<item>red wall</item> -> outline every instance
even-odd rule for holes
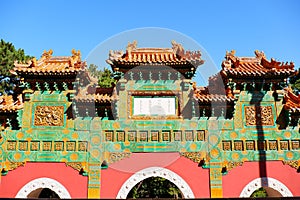
[[[14,198],[21,188],[29,182],[33,180],[38,178],[45,177],[53,179],[57,181],[63,185],[67,189],[70,194],[72,198],[87,198],[87,177],[81,176],[77,171],[70,167],[68,167],[63,163],[26,163],[24,167],[20,167],[12,171],[9,171],[7,175],[1,177],[0,192],[0,197],[3,198],[5,197]]]
[[[102,171],[101,198],[116,198],[117,195],[120,189],[126,180],[136,172],[149,167],[162,167],[170,170],[178,174],[181,178],[185,180],[192,190],[196,198],[208,198],[210,193],[209,190],[209,171],[197,166],[199,165],[184,157],[180,157],[178,153],[133,153],[130,157],[122,160],[116,163],[110,165],[108,169]]]
[[[265,169],[266,170],[260,170],[259,162],[246,162],[241,166],[235,168],[230,171],[227,175],[223,176],[223,197],[238,197],[246,185],[256,178],[260,178],[260,171],[265,171],[267,177],[274,178],[282,183],[292,192],[293,196],[300,196],[300,173],[297,173],[296,170],[288,165],[284,165],[281,161],[269,161],[265,163]]]

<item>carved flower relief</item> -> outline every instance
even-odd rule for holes
[[[34,117],[34,125],[37,126],[62,126],[64,121],[64,107],[62,106],[37,106],[35,110]]]

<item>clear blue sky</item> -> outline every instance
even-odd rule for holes
[[[131,29],[146,27],[160,27],[174,30],[192,38],[206,50],[219,68],[227,50],[235,49],[238,56],[254,56],[254,49],[263,50],[268,58],[272,57],[280,61],[294,61],[296,68],[300,66],[300,1],[257,0],[245,1],[237,0],[215,1],[192,1],[188,0],[182,1],[164,1],[160,0],[142,1],[81,1],[77,0],[67,1],[58,0],[44,1],[31,1],[1,0],[0,5],[0,38],[12,43],[18,48],[23,48],[27,54],[40,57],[43,50],[53,49],[55,55],[69,55],[72,48],[81,50],[83,59],[86,59],[90,52],[98,45],[112,36]],[[125,48],[126,39],[119,49]]]

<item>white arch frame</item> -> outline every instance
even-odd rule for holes
[[[32,192],[38,189],[43,188],[48,188],[55,192],[60,198],[66,199],[70,199],[71,197],[67,189],[61,184],[57,181],[53,179],[44,177],[40,178],[38,178],[33,180],[29,182],[21,188],[15,197],[16,198],[28,198],[28,195]]]
[[[273,178],[267,177],[263,177],[261,178],[257,178],[253,180],[245,186],[241,193],[240,192],[240,197],[250,197],[253,192],[258,189],[262,187],[269,187],[277,191],[284,197],[292,197],[293,195],[289,189],[281,182]]]
[[[193,192],[190,187],[179,175],[172,171],[165,168],[157,167],[150,167],[139,171],[134,174],[128,179],[125,182],[121,187],[118,193],[116,198],[119,199],[126,199],[127,195],[136,184],[145,179],[151,177],[161,177],[166,179],[175,184],[180,190],[185,198],[195,198]]]

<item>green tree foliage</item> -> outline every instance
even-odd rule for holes
[[[98,67],[96,65],[92,64],[90,64],[88,70],[92,76],[98,79],[98,85],[103,88],[107,88],[112,87],[112,85],[116,83],[115,79],[112,78],[112,73],[110,69],[105,68],[102,70],[98,70]]]
[[[12,43],[6,42],[2,39],[1,38],[0,45],[0,96],[4,93],[12,93],[13,88],[16,84],[18,80],[17,77],[13,77],[10,72],[11,68],[12,70],[14,66],[14,61],[25,62],[32,58],[31,56],[25,55],[24,50],[22,49],[15,49],[14,45]]]
[[[159,177],[151,177],[146,179],[145,179],[140,182],[132,188],[127,197],[128,198],[174,198],[178,199],[179,198],[183,198],[181,191],[178,189],[176,185],[166,179]]]
[[[257,198],[264,197],[268,197],[268,195],[266,191],[263,187],[262,187],[258,189],[253,192],[250,197]]]
[[[296,94],[299,94],[300,90],[300,69],[298,69],[297,74],[291,77],[290,78],[289,82],[292,88]]]

